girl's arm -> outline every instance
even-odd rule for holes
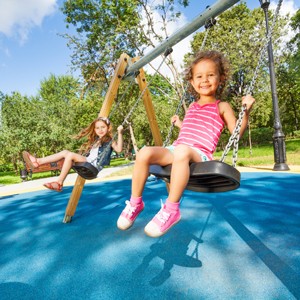
[[[221,110],[220,112],[227,127],[231,134],[232,134],[236,124],[236,118],[234,114],[234,112],[229,103],[225,102],[221,102]],[[247,95],[243,97],[242,98],[242,105],[246,104],[246,109],[245,114],[242,121],[240,132],[240,138],[242,137],[247,127],[249,118],[250,111],[255,101],[255,100],[251,95]]]
[[[171,117],[171,123],[173,124],[179,128],[181,128],[182,124],[182,122],[179,117],[178,115],[175,115]]]
[[[117,142],[113,141],[112,144],[112,148],[118,153],[120,153],[122,151],[123,147],[123,134],[122,136],[123,126],[121,125],[117,128],[118,134],[118,138]]]
[[[182,122],[184,121],[181,121],[178,115],[173,115],[171,118],[171,124],[173,124],[179,128],[179,130],[182,126]],[[194,103],[193,101],[189,106],[189,109]]]

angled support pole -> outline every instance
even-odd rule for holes
[[[117,65],[109,87],[99,114],[99,116],[107,117],[111,109],[113,103],[116,97],[118,89],[124,74],[130,58],[126,53],[121,55]],[[85,183],[85,179],[78,175],[74,186],[66,209],[64,218],[62,223],[67,223],[71,222],[72,218],[74,215]]]
[[[152,101],[149,89],[147,87],[147,83],[144,71],[143,69],[139,69],[139,74],[136,79],[139,86],[140,91],[144,94],[143,95],[142,97],[149,123],[153,138],[154,138],[154,142],[156,146],[162,146],[163,144],[162,138],[160,132]]]

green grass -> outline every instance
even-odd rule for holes
[[[122,165],[127,164],[131,161],[130,160],[123,158],[114,158],[116,159],[112,159],[110,163],[110,166],[108,167],[114,167]]]
[[[237,165],[240,166],[245,166],[249,167],[258,166],[274,165],[274,154],[273,145],[271,142],[270,144],[255,146],[252,147],[252,154],[250,151],[249,147],[245,148],[240,147],[238,152],[238,156]],[[292,140],[285,141],[286,147],[287,164],[294,165],[300,165],[300,139],[296,139]],[[230,151],[227,156],[226,161],[231,162],[232,155],[232,151]],[[220,151],[215,154],[215,158],[217,159],[221,158],[223,152]]]
[[[253,146],[251,154],[250,149],[241,147],[239,148],[238,155],[237,166],[243,166],[248,167],[274,165],[274,156],[273,143],[269,144],[261,145],[257,146]],[[300,139],[293,139],[285,142],[286,146],[286,150],[287,162],[288,165],[300,165]],[[0,172],[0,185],[16,184],[22,182],[19,174],[16,175],[14,172],[11,171],[7,172]],[[127,164],[131,161],[123,158],[115,158],[117,159],[112,159],[110,167],[120,166],[121,165]],[[120,176],[127,175],[132,173],[132,166],[130,166],[123,170],[114,173],[110,176]],[[46,178],[54,175],[49,172],[42,173],[37,173],[33,174],[33,180],[42,178]],[[232,155],[232,150],[227,154],[226,162],[231,163]],[[219,159],[222,155],[223,151],[219,151],[215,153],[215,159]]]
[[[5,185],[10,184],[14,184],[22,182],[21,177],[20,179],[20,174],[16,175],[15,172],[11,171],[7,171],[9,172],[0,172],[0,185],[3,184]],[[46,178],[53,176],[55,176],[55,174],[50,172],[36,173],[32,174],[32,178],[33,180],[37,179]]]

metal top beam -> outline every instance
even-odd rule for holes
[[[232,6],[240,0],[218,0],[217,2],[210,6],[208,8],[192,21],[184,26],[173,34],[147,54],[139,60],[134,63],[127,68],[125,75],[125,77],[131,75],[163,53],[169,48],[170,48],[197,30],[201,27],[205,25],[206,21],[217,16]]]

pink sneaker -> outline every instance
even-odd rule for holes
[[[117,223],[117,227],[122,230],[126,230],[130,228],[133,224],[135,220],[140,213],[144,208],[144,202],[142,202],[139,204],[135,206],[128,200],[126,200],[125,203],[126,203],[126,207],[125,208],[118,219]]]
[[[180,211],[171,211],[167,210],[165,204],[164,206],[162,202],[162,206],[160,210],[155,216],[146,226],[144,230],[147,235],[151,237],[159,237],[163,235],[172,227],[179,222],[181,218]]]

